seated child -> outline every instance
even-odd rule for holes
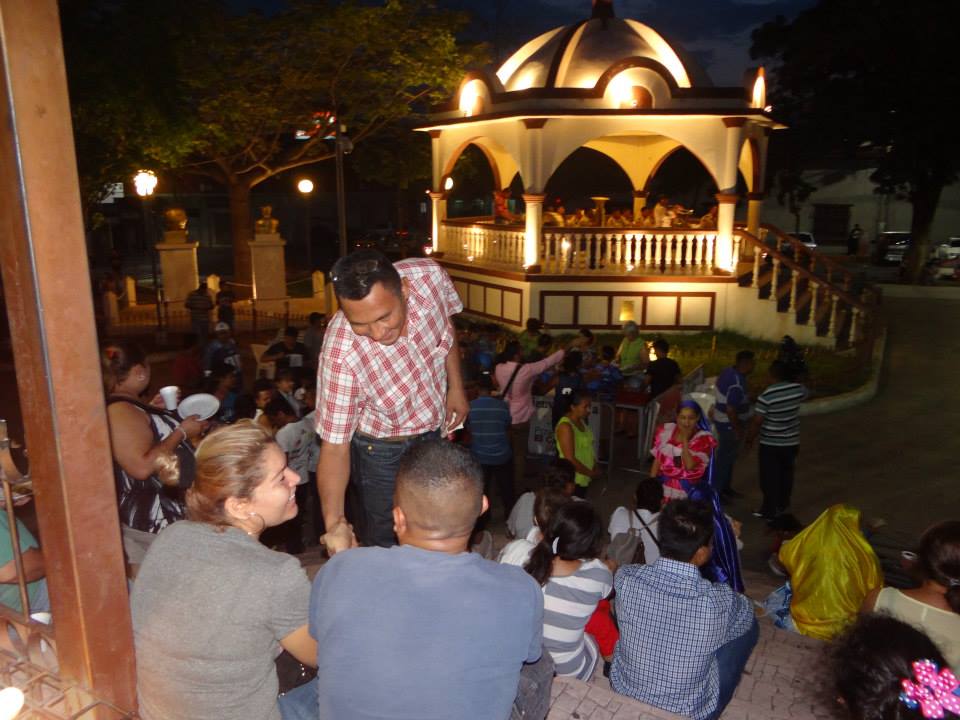
[[[615,575],[616,607],[621,637],[614,654],[610,678],[613,690],[667,711],[697,720],[717,719],[730,700],[759,635],[751,601],[725,584],[712,583],[701,576],[700,569],[711,557],[714,526],[711,505],[686,499],[673,501],[659,514],[660,558],[651,565],[624,565]]]
[[[529,534],[535,525],[534,499],[535,493],[531,491],[520,496],[514,505],[507,520],[507,532],[510,537],[518,539],[527,538]],[[571,462],[562,458],[556,458],[545,468],[542,479],[542,486],[546,488],[552,488],[562,491],[568,498],[573,495],[575,488],[575,469]]]
[[[602,653],[595,638],[585,632],[585,628],[598,606],[611,592],[613,580],[610,568],[598,558],[601,549],[602,528],[598,514],[589,503],[571,501],[556,510],[524,568],[544,589],[544,647],[552,657],[557,675],[586,680],[591,678]]]
[[[516,539],[506,544],[497,558],[498,562],[523,567],[527,562],[533,550],[543,537],[540,527],[548,527],[551,518],[558,508],[575,499],[569,494],[555,487],[548,486],[539,489],[530,495],[535,495],[534,504],[534,525],[524,537]]]
[[[646,564],[653,564],[660,556],[658,533],[659,515],[663,502],[663,485],[655,478],[646,478],[638,484],[635,493],[635,509],[631,510],[624,506],[618,507],[611,516],[608,531],[611,541],[618,535],[632,530],[639,535],[644,545],[644,555]]]

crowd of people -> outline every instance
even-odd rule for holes
[[[661,195],[654,204],[641,208],[636,217],[633,208],[614,207],[602,212],[597,208],[582,208],[569,214],[561,198],[555,198],[543,212],[544,225],[566,227],[657,228],[696,229],[717,229],[718,205],[712,205],[708,211],[701,216],[695,218],[693,210],[686,208],[681,204],[670,202],[669,196]],[[518,219],[512,216],[507,220],[514,222]],[[503,213],[497,213],[497,217],[503,217]]]
[[[718,378],[711,410],[683,397],[654,433],[649,477],[636,484],[634,501],[601,518],[590,488],[602,475],[590,421],[592,405],[626,392],[653,397],[678,390],[682,374],[664,338],[648,344],[630,322],[618,347],[600,346],[587,328],[561,348],[536,319],[503,347],[494,328],[459,328],[454,323],[463,306],[447,274],[429,258],[390,262],[377,251],[362,250],[339,260],[330,276],[341,308],[325,326],[319,317],[303,337],[292,327],[258,359],[278,363],[275,380],[257,379],[250,393],[242,393],[242,364],[228,323],[194,354],[199,372],[182,389],[206,387],[221,400],[219,416],[176,418],[151,392],[150,363],[135,343],[110,342],[101,353],[124,543],[130,565],[140,713],[143,718],[470,718],[546,717],[554,675],[593,681],[605,675],[615,692],[696,720],[719,717],[732,696],[758,636],[757,607],[744,594],[738,523],[725,510],[740,494],[731,483],[738,454],[757,443],[763,502],[755,513],[775,526],[789,518],[804,369],[791,345],[770,368],[770,383],[755,399],[748,383],[755,357],[744,350]],[[916,589],[886,589],[857,512],[838,505],[785,541],[771,560],[788,581],[767,608],[779,626],[835,642],[839,695],[854,719],[923,717],[933,702],[960,716],[945,688],[960,651],[960,521],[931,527],[917,546]],[[534,396],[552,392],[555,457],[539,470],[526,460]],[[316,668],[316,678],[280,695],[274,660],[282,648],[305,667]],[[330,556],[311,584],[295,556],[307,537],[320,538]],[[490,499],[498,500],[510,540],[503,548],[480,547],[491,516]],[[636,432],[624,416],[611,431]]]

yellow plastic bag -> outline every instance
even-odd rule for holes
[[[838,503],[824,511],[814,522],[795,537],[782,545],[779,554],[780,561],[789,573],[793,594],[791,605],[791,615],[799,631],[808,636],[828,640],[835,636],[854,620],[866,595],[872,590],[882,585],[883,575],[878,558],[860,531],[860,510]]]

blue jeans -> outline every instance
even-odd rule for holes
[[[294,689],[278,697],[278,706],[283,720],[317,720],[319,714],[318,683],[316,677],[309,682]]]
[[[740,442],[732,428],[726,429],[717,424],[718,446],[714,458],[714,488],[719,493],[723,493],[732,489],[732,480],[733,470],[740,446]]]
[[[390,547],[396,544],[393,526],[394,488],[396,474],[400,459],[406,449],[412,445],[425,439],[439,437],[439,431],[432,431],[401,442],[391,442],[354,433],[351,443],[351,482],[355,484],[360,496],[363,514],[359,539],[363,545],[370,546]]]
[[[718,664],[719,696],[717,708],[709,719],[714,720],[719,717],[732,698],[740,681],[744,668],[758,640],[759,634],[758,622],[754,619],[749,630],[739,637],[729,642],[716,651],[716,657]]]

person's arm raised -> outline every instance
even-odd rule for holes
[[[351,526],[347,523],[344,511],[346,490],[350,474],[350,443],[332,443],[324,441],[321,444],[317,469],[317,483],[326,532],[320,539],[331,556],[338,552],[358,546]]]

